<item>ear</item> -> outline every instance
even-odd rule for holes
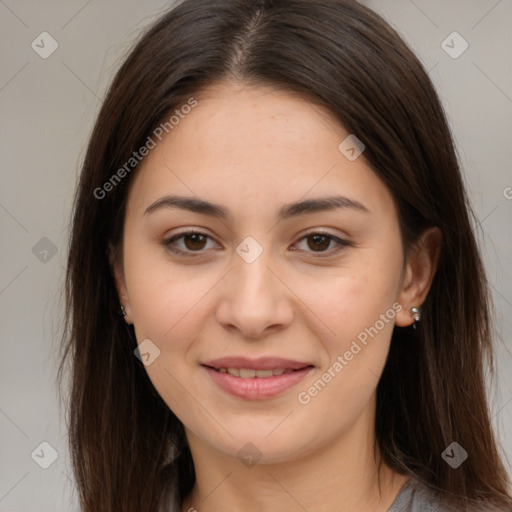
[[[398,302],[404,307],[396,316],[396,325],[402,327],[408,326],[414,323],[414,319],[410,310],[414,307],[420,308],[427,296],[429,291],[435,274],[437,270],[442,241],[442,234],[439,228],[432,227],[425,230],[417,241],[409,250],[407,255],[403,280]]]
[[[133,324],[131,319],[132,315],[129,297],[127,291],[122,264],[122,262],[115,247],[109,242],[108,251],[109,262],[113,274],[117,292],[119,298],[120,306],[122,305],[126,314],[123,318],[127,324]]]

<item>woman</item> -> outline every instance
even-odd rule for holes
[[[472,216],[445,116],[428,74],[395,31],[374,12],[351,0],[185,0],[158,20],[132,50],[111,85],[91,137],[76,196],[67,273],[67,328],[64,358],[72,363],[72,388],[70,396],[70,446],[83,511],[335,510],[340,511],[511,510],[510,482],[499,456],[485,395],[484,364],[493,360],[487,283],[473,232]]]

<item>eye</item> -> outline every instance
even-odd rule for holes
[[[162,244],[172,252],[182,256],[191,257],[200,256],[202,252],[204,254],[208,239],[213,240],[209,235],[198,231],[183,232],[163,241]],[[311,252],[306,249],[306,252],[320,253],[318,257],[330,256],[337,253],[347,246],[353,245],[349,242],[330,234],[322,232],[312,232],[299,239],[299,243],[305,241],[308,248],[312,248]],[[335,248],[328,251],[326,251],[333,242],[337,244]],[[180,249],[176,247],[178,241],[184,243]]]
[[[181,233],[163,241],[163,245],[171,251],[180,255],[194,257],[200,254],[190,254],[193,253],[201,253],[205,247],[207,239],[212,239],[204,233],[197,231],[188,231]],[[178,240],[184,243],[184,249],[175,247],[176,243]]]
[[[314,257],[322,257],[331,256],[337,253],[347,246],[353,246],[350,242],[346,241],[328,233],[322,232],[313,232],[307,234],[298,241],[300,242],[305,241],[307,247],[313,250],[306,252],[321,253],[320,255],[314,255]],[[337,245],[333,250],[325,251],[327,250],[333,241]]]

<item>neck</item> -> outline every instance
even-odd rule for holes
[[[263,464],[259,463],[249,467],[236,458],[222,454],[187,430],[187,436],[193,457],[196,474],[196,482],[192,491],[182,504],[182,512],[217,512],[229,510],[280,512],[284,510],[295,512],[311,511],[324,512],[335,510],[339,512],[386,512],[409,477],[397,473],[383,462],[379,467],[380,454],[373,448],[375,440],[373,422],[368,422],[368,418],[360,417],[351,428],[336,439],[332,439],[319,448],[284,462]]]

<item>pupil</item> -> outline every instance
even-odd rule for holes
[[[315,240],[314,244],[316,245],[314,247],[310,247],[312,248],[316,247],[318,250],[319,246],[317,243],[318,242],[322,239],[324,240],[324,244],[319,248],[321,249],[325,249],[329,246],[330,240],[324,235],[313,235],[309,238],[311,238]]]
[[[203,241],[203,245],[201,245],[201,242],[197,240],[203,238],[204,239],[204,236],[199,234],[191,234],[185,237],[185,241],[193,239],[192,240],[192,247],[190,243],[186,243],[187,248],[190,249],[201,249],[204,245],[204,240]],[[195,244],[198,244],[199,242],[199,247]]]

